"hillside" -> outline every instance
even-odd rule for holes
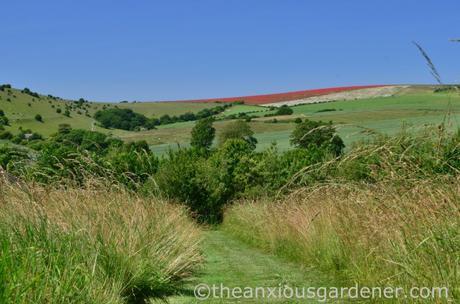
[[[338,126],[338,131],[347,144],[372,134],[397,132],[403,124],[411,128],[417,128],[427,124],[439,123],[447,119],[451,128],[457,127],[457,122],[460,117],[460,96],[457,92],[445,91],[435,93],[435,87],[425,86],[385,86],[348,89],[344,92],[338,93],[336,89],[328,89],[330,93],[325,95],[326,90],[314,90],[323,92],[323,95],[304,98],[301,104],[281,101],[289,95],[278,94],[261,96],[278,96],[280,104],[287,103],[294,111],[293,115],[264,117],[268,114],[274,115],[273,107],[247,104],[234,105],[218,115],[215,125],[218,136],[224,126],[230,122],[232,118],[252,116],[250,124],[258,141],[258,150],[264,149],[276,141],[281,150],[290,149],[289,137],[295,125],[294,118],[331,121]],[[145,139],[156,153],[162,153],[179,145],[188,145],[191,130],[194,124],[193,120],[158,126],[155,130],[135,131],[99,128],[92,117],[96,111],[106,108],[130,109],[149,118],[165,115],[179,115],[188,112],[196,113],[201,110],[214,107],[220,104],[208,102],[170,102],[102,103],[87,101],[80,103],[45,95],[35,96],[21,90],[5,88],[0,94],[0,110],[4,111],[11,123],[5,129],[16,134],[20,127],[48,136],[56,132],[60,124],[69,124],[74,128],[91,129],[115,135],[126,141]],[[38,114],[42,116],[44,122],[39,122],[34,118]],[[299,92],[293,92],[289,96],[299,98]],[[383,95],[376,95],[375,92],[383,92]],[[67,108],[70,116],[64,115]]]

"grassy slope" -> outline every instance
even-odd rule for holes
[[[287,119],[292,121],[293,117],[300,117],[315,120],[332,121],[337,125],[338,131],[348,145],[357,140],[366,138],[370,135],[378,133],[394,133],[401,129],[402,124],[414,130],[428,124],[438,124],[445,121],[450,128],[458,128],[460,120],[460,94],[436,94],[425,88],[411,88],[396,96],[352,101],[340,101],[327,103],[302,105],[294,107],[294,116],[276,117],[280,120]],[[263,121],[274,119],[270,117],[257,119],[251,123],[259,142],[258,150],[268,147],[271,143],[276,141],[280,150],[290,149],[289,136],[295,125],[291,122],[267,123]],[[175,139],[170,142],[186,143],[191,138],[189,134],[193,124],[181,124],[168,125],[168,131],[162,128],[152,131],[152,136],[159,134],[165,138]],[[254,111],[253,106],[238,106],[233,109],[227,115],[246,109],[248,113]],[[161,146],[154,147],[155,151],[160,152],[167,150],[168,145],[163,141]],[[216,125],[218,132],[225,123],[219,121]],[[320,112],[326,109],[334,109],[337,111]],[[255,112],[255,114],[262,114],[267,112]]]
[[[285,119],[291,120],[296,116],[316,120],[331,120],[338,125],[339,132],[347,144],[377,132],[392,133],[400,129],[402,124],[418,127],[428,124],[441,123],[448,114],[450,128],[456,128],[460,119],[460,95],[455,93],[449,94],[432,93],[432,89],[421,87],[411,87],[396,96],[352,101],[340,101],[327,103],[299,105],[294,108],[294,116],[277,117],[278,121]],[[59,124],[68,123],[75,128],[92,129],[93,119],[72,111],[72,119],[56,113],[56,110],[50,106],[61,107],[65,101],[53,101],[44,97],[40,100],[32,101],[32,97],[13,90],[15,97],[8,96],[6,92],[0,92],[0,109],[4,110],[11,121],[10,131],[15,132],[20,125],[46,135],[56,131]],[[145,139],[157,153],[163,153],[171,147],[186,146],[190,139],[190,132],[193,127],[193,121],[162,126],[155,130],[139,132],[130,132],[119,130],[107,130],[95,127],[99,131],[112,134],[126,140],[138,140]],[[263,121],[274,119],[261,117],[256,119],[251,125],[259,142],[258,150],[268,147],[273,142],[277,142],[280,150],[290,149],[289,136],[295,125],[291,122],[268,123]],[[204,108],[216,106],[214,103],[174,103],[170,102],[156,103],[141,103],[105,104],[112,107],[116,105],[121,108],[130,108],[149,117],[160,116],[164,114],[175,115],[189,111],[196,112]],[[222,116],[247,112],[260,117],[269,112],[261,106],[244,105],[237,105],[227,110]],[[104,104],[92,103],[88,113],[92,114],[103,106]],[[40,123],[34,120],[35,114],[41,114],[44,118],[45,123]],[[227,121],[215,123],[218,134]],[[335,111],[321,112],[326,109],[335,109]],[[5,98],[11,98],[13,102],[7,102]]]
[[[319,278],[316,273],[312,273],[310,269],[305,269],[298,265],[292,264],[272,255],[264,253],[236,240],[221,231],[210,231],[206,234],[203,249],[206,260],[205,266],[200,276],[192,281],[189,285],[184,296],[171,299],[171,303],[203,303],[203,301],[195,300],[193,296],[193,287],[199,284],[206,284],[209,286],[222,284],[227,287],[275,287],[281,284],[286,284],[290,286],[315,286],[314,283],[318,284]],[[227,299],[227,301],[214,300],[204,301],[204,303],[227,303],[231,300]],[[244,303],[261,303],[260,298],[259,301],[244,301]]]
[[[94,119],[83,114],[78,114],[76,110],[71,111],[71,118],[64,116],[65,104],[71,104],[71,101],[60,100],[56,100],[43,96],[39,99],[33,97],[22,93],[18,90],[13,89],[9,95],[7,91],[0,91],[0,109],[5,111],[6,115],[10,120],[11,127],[6,128],[13,132],[17,132],[18,127],[29,128],[36,132],[47,136],[57,131],[59,124],[68,123],[74,128],[91,129],[93,126]],[[150,102],[146,103],[113,104],[107,103],[96,103],[90,102],[88,111],[91,116],[105,105],[108,107],[130,108],[149,117],[158,117],[165,114],[174,115],[181,114],[187,112],[197,112],[205,108],[215,107],[213,103],[169,103],[165,102],[159,103]],[[126,132],[118,130],[107,130],[95,127],[96,130],[107,133],[112,133],[119,136],[129,136],[130,132]],[[36,114],[40,114],[45,122],[41,123],[34,119]],[[62,108],[62,114],[56,113],[57,108]]]

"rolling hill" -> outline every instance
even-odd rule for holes
[[[248,101],[243,104],[234,105],[218,115],[215,124],[218,136],[224,126],[232,119],[244,113],[253,117],[250,124],[259,142],[258,149],[265,149],[276,141],[280,150],[290,149],[289,136],[295,126],[294,119],[297,118],[329,121],[333,121],[347,144],[374,134],[396,132],[404,125],[409,128],[416,129],[428,124],[447,122],[448,127],[457,129],[460,118],[460,97],[459,92],[438,90],[433,86],[361,86],[359,87],[336,88],[244,97]],[[154,130],[134,131],[127,131],[115,129],[105,129],[98,126],[92,117],[96,111],[109,108],[131,109],[150,118],[165,115],[179,115],[188,112],[196,113],[201,110],[219,105],[216,101],[223,102],[241,100],[241,96],[231,100],[226,98],[208,100],[171,102],[101,103],[90,101],[74,101],[12,88],[4,88],[0,93],[0,110],[4,111],[10,122],[6,129],[13,133],[19,132],[19,128],[30,129],[47,137],[56,132],[60,124],[68,124],[75,128],[89,129],[111,134],[127,141],[138,140],[146,140],[155,152],[162,153],[179,145],[184,146],[189,142],[193,121],[181,122],[159,126]],[[292,107],[294,114],[287,116],[274,116],[274,104],[275,100],[279,105],[286,104]],[[43,118],[43,123],[35,119],[37,113]]]

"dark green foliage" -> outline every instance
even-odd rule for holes
[[[155,177],[156,184],[161,193],[169,198],[183,203],[187,205],[198,221],[205,222],[215,223],[220,221],[222,217],[222,209],[224,201],[220,199],[218,194],[217,189],[213,189],[214,182],[208,178],[212,171],[207,169],[206,163],[206,159],[194,150],[180,150],[176,152],[170,152],[167,159],[163,160]]]
[[[74,150],[87,151],[101,153],[105,153],[108,149],[113,143],[117,139],[111,138],[104,134],[99,132],[89,131],[81,129],[69,129],[70,126],[63,125],[60,129],[60,132],[50,139],[49,142],[51,144],[57,144],[64,145],[70,147]]]
[[[5,89],[11,89],[11,85],[9,84],[2,84],[4,85],[0,85],[0,91],[5,91]]]
[[[239,120],[234,122],[230,123],[223,129],[219,139],[220,145],[223,145],[227,140],[232,139],[242,139],[249,143],[254,150],[257,143],[257,138],[253,137],[254,133],[251,129],[249,124],[243,120]]]
[[[276,110],[276,115],[291,115],[293,114],[293,110],[289,107],[286,105],[282,105],[284,106],[279,107],[277,111]]]
[[[3,110],[0,110],[0,126],[5,126],[9,125],[9,120],[6,116]]]
[[[159,164],[159,160],[151,151],[145,141],[133,143],[126,145],[121,149],[117,148],[112,149],[105,158],[106,166],[113,174],[113,175],[120,183],[125,185],[131,189],[136,189],[140,187],[151,177],[157,172]]]
[[[69,133],[72,129],[71,125],[67,124],[59,124],[58,129],[58,133],[65,134]]]
[[[264,117],[280,116],[285,115],[292,115],[293,113],[293,111],[290,107],[286,105],[282,105],[281,107],[275,108],[270,108],[270,110],[275,110],[276,108],[276,111],[277,112],[264,115]]]
[[[25,130],[21,129],[20,132],[12,137],[11,140],[13,143],[18,144],[25,145],[29,143],[38,141],[43,140],[43,138],[41,134],[31,131],[33,130],[27,129]]]
[[[297,124],[294,130],[291,135],[291,144],[299,148],[303,148],[305,149],[311,146],[322,147],[328,147],[332,153],[337,156],[341,154],[345,146],[341,138],[337,135],[334,127],[331,122],[327,123],[320,121],[316,121],[306,120],[303,122]]]
[[[2,130],[1,132],[0,130],[0,139],[7,140],[9,140],[13,138],[13,134],[9,131]]]
[[[153,125],[162,125],[175,123],[180,122],[193,121],[212,117],[221,113],[236,103],[225,103],[227,104],[220,105],[212,108],[208,108],[201,110],[197,113],[187,112],[178,116],[171,116],[167,114],[162,115],[159,119],[153,119]]]
[[[21,92],[28,95],[38,98],[40,98],[40,95],[38,93],[34,92],[33,92],[29,89],[28,88],[24,88]]]
[[[9,125],[9,119],[5,116],[0,116],[0,126],[5,126]]]
[[[69,117],[70,117],[70,112],[67,108],[64,112],[64,116]]]
[[[39,122],[43,122],[43,119],[41,115],[40,114],[36,114],[34,118],[35,120]]]
[[[338,111],[334,108],[328,108],[324,109],[321,109],[317,111],[316,112],[316,113],[329,112]]]
[[[0,167],[9,171],[9,172],[16,173],[23,170],[22,169],[29,161],[29,156],[26,150],[6,145],[7,146],[0,146]]]
[[[112,128],[135,131],[141,128],[150,129],[154,128],[154,123],[143,115],[135,112],[130,109],[109,109],[97,111],[93,117],[100,123],[102,127],[107,128]]]
[[[215,135],[215,129],[213,126],[213,118],[205,118],[207,119],[202,119],[197,122],[191,132],[191,146],[195,148],[209,150],[213,142]]]

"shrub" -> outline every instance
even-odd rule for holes
[[[220,135],[219,139],[220,145],[223,145],[227,140],[232,139],[242,139],[249,143],[254,149],[257,143],[257,138],[253,137],[254,133],[251,129],[249,124],[246,122],[241,120],[237,120],[237,121],[230,123],[224,127]]]
[[[9,119],[5,116],[0,116],[0,126],[5,126],[9,125]]]
[[[111,150],[105,158],[106,166],[117,180],[120,183],[131,189],[140,189],[144,183],[157,172],[159,164],[159,160],[151,151],[145,141],[140,141],[142,142],[131,143],[123,147],[123,149],[116,148]]]
[[[205,178],[210,172],[207,168],[205,159],[198,153],[194,150],[188,149],[174,152],[170,151],[167,159],[164,159],[160,164],[158,172],[155,176],[155,180],[158,188],[161,194],[171,199],[181,202],[189,207],[195,218],[200,222],[216,223],[220,222],[222,215],[223,202],[218,199],[208,183],[209,179]]]
[[[12,88],[10,84],[2,84],[4,85],[0,85],[0,91],[5,91],[5,89],[10,89]]]
[[[201,149],[209,150],[213,142],[215,135],[215,129],[213,126],[213,118],[205,118],[207,119],[202,119],[197,122],[191,132],[191,146],[196,148]]]
[[[13,138],[13,134],[9,131],[2,130],[0,133],[0,139],[7,140],[9,140]]]
[[[312,145],[317,147],[326,146],[337,156],[341,154],[345,146],[342,139],[336,134],[335,129],[332,125],[332,122],[326,123],[321,121],[317,121],[305,120],[304,122],[297,124],[294,130],[291,135],[291,144],[299,148],[307,148]]]
[[[41,115],[40,114],[36,114],[34,118],[35,120],[39,122],[43,122],[43,119]]]
[[[115,108],[113,109],[109,109],[97,111],[93,117],[105,128],[113,128],[133,131],[137,128],[143,127],[149,129],[153,128],[153,124],[144,115],[134,112],[130,109],[119,109]]]
[[[33,92],[29,89],[28,88],[24,88],[21,92],[28,95],[38,98],[40,98],[40,95],[38,93],[34,92]]]
[[[286,105],[282,105],[284,106],[279,107],[276,112],[276,115],[291,115],[293,114],[293,110],[288,106]]]

